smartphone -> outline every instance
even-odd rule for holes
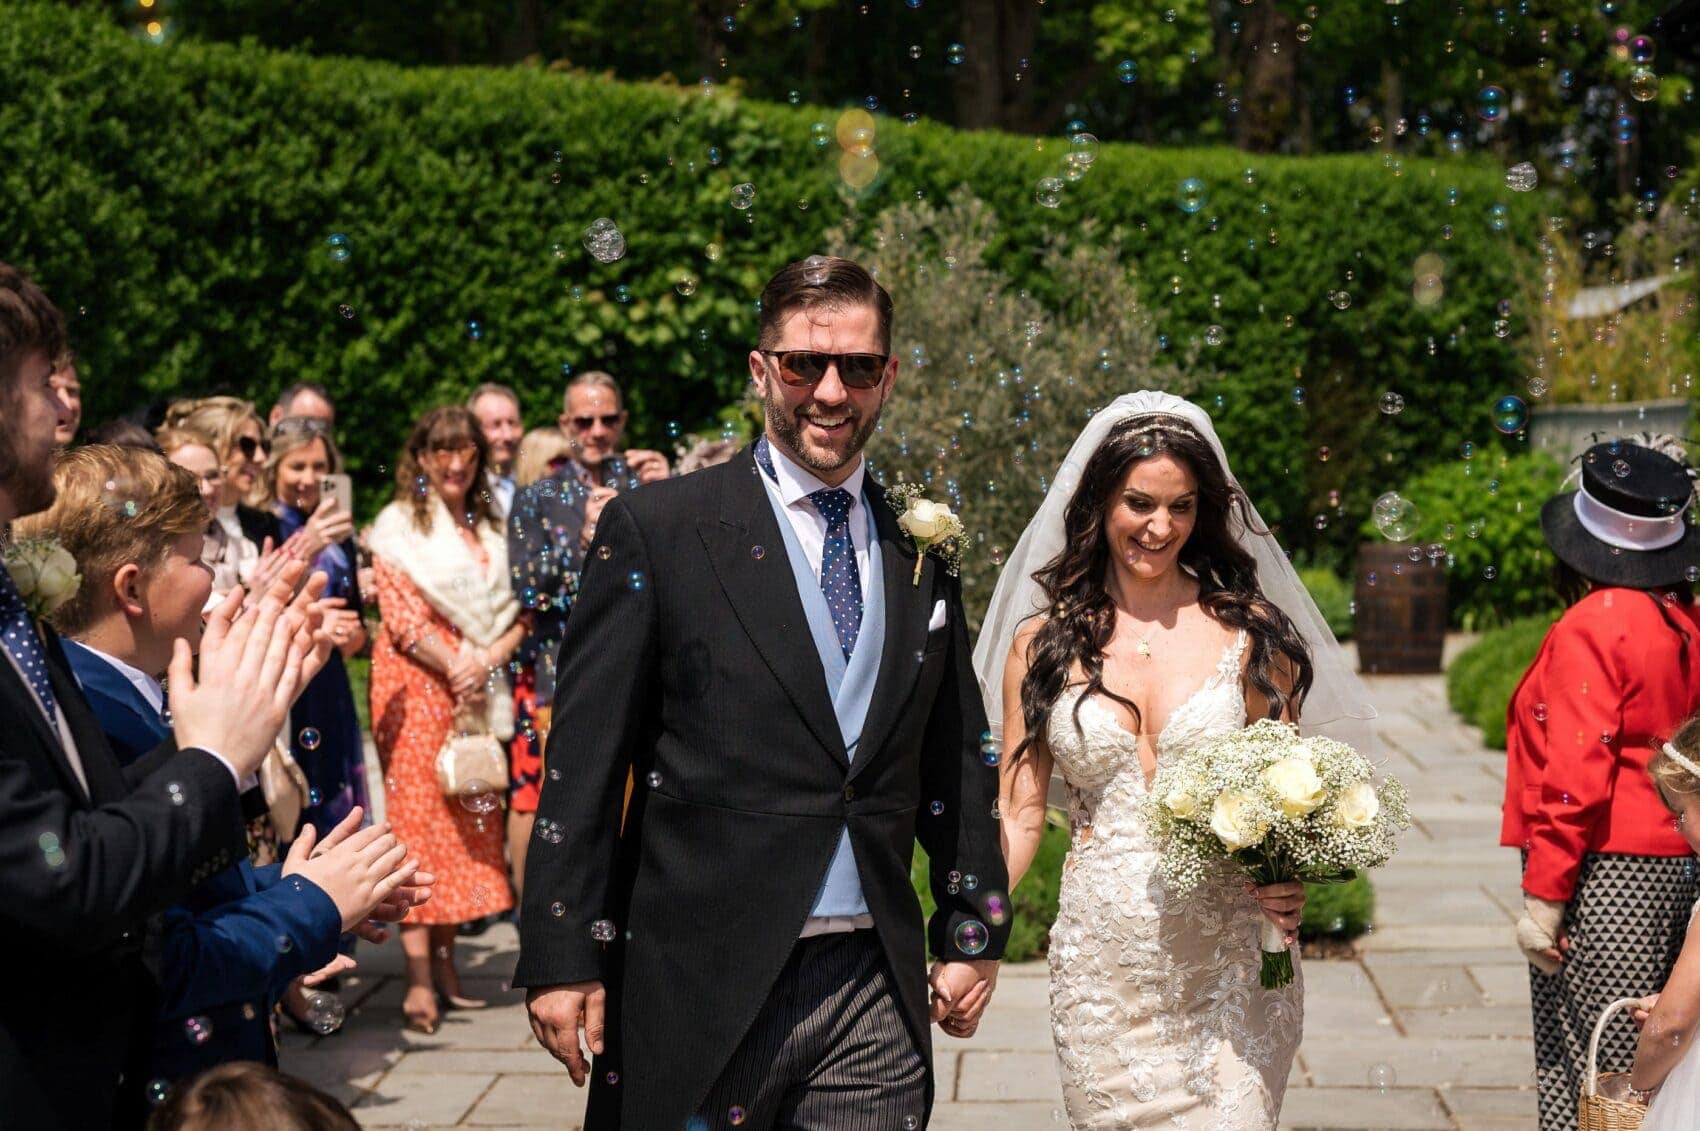
[[[351,477],[346,474],[338,473],[324,476],[321,483],[322,495],[336,499],[338,508],[345,513],[352,513],[353,493]]]

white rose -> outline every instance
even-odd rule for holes
[[[1369,827],[1375,820],[1380,810],[1379,799],[1372,785],[1368,783],[1359,783],[1350,787],[1342,793],[1335,806],[1335,820],[1340,826],[1353,829]]]
[[[25,559],[24,555],[14,552],[6,556],[4,564],[20,596],[27,602],[35,594],[36,580],[36,573],[33,563]]]
[[[1258,845],[1268,830],[1256,821],[1253,798],[1239,791],[1226,791],[1217,797],[1212,807],[1210,827],[1221,842],[1230,852]]]
[[[941,521],[949,513],[947,508],[929,500],[919,498],[912,501],[899,522],[901,528],[912,537],[923,539],[930,539],[936,535]]]
[[[50,613],[62,605],[76,593],[81,581],[74,558],[62,546],[54,544],[43,560],[36,562],[37,575],[35,591],[44,612]]]
[[[1196,816],[1201,808],[1197,799],[1177,786],[1164,797],[1164,806],[1175,816],[1182,819],[1190,819]]]
[[[1312,763],[1304,758],[1288,757],[1274,763],[1262,771],[1262,780],[1284,814],[1290,817],[1301,817],[1315,810],[1325,799],[1325,791]]]

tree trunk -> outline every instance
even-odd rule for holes
[[[1270,3],[1236,8],[1232,14],[1243,20],[1239,43],[1233,53],[1233,66],[1240,76],[1241,105],[1235,132],[1236,145],[1255,152],[1271,152],[1292,146],[1297,104],[1297,42],[1294,36],[1294,20]]]
[[[961,41],[965,53],[963,62],[954,65],[957,126],[969,129],[996,128],[1000,123],[1003,94],[1000,61],[1000,0],[962,0]]]

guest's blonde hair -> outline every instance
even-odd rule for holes
[[[221,462],[228,458],[243,424],[250,420],[259,426],[263,438],[266,434],[266,425],[251,402],[231,396],[214,396],[173,402],[167,410],[162,428],[185,429],[202,435],[212,442],[211,446]]]
[[[1690,717],[1681,724],[1667,744],[1680,756],[1674,757],[1662,748],[1654,754],[1648,765],[1647,771],[1666,807],[1674,813],[1681,813],[1688,799],[1700,796],[1700,775],[1691,768],[1682,764],[1682,759],[1694,765],[1700,765],[1700,713]]]
[[[514,478],[517,488],[529,486],[549,475],[553,461],[571,455],[571,445],[559,426],[533,428],[525,433],[518,447],[514,465]]]
[[[174,541],[186,534],[205,531],[208,518],[195,477],[157,452],[139,448],[94,444],[72,450],[61,459],[53,475],[58,495],[50,508],[15,522],[16,537],[55,537],[76,562],[83,581],[75,594],[48,618],[64,634],[75,637],[88,629],[99,615],[113,575],[126,563],[136,563],[145,575],[164,561]]]
[[[207,448],[217,459],[218,445],[214,439],[203,434],[183,427],[161,427],[155,434],[155,440],[163,454],[169,457],[176,452],[188,446],[199,446]]]
[[[328,473],[334,474],[342,471],[342,457],[328,430],[308,428],[285,428],[281,425],[290,420],[305,420],[311,418],[286,418],[274,432],[270,452],[264,466],[263,481],[269,507],[278,500],[277,471],[287,456],[316,442],[323,443],[326,456]]]

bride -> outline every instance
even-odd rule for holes
[[[1218,877],[1183,900],[1167,897],[1141,804],[1159,760],[1266,717],[1297,720],[1300,707],[1324,699],[1332,718],[1373,715],[1313,604],[1233,478],[1207,414],[1189,402],[1159,392],[1123,396],[1095,416],[1077,441],[999,581],[974,658],[991,719],[1002,721],[1001,786],[1004,847],[1012,889],[1033,861],[1044,823],[1047,789],[1055,766],[1066,783],[1072,836],[1050,948],[1052,1025],[1069,1117],[1074,1128],[1274,1128],[1301,1032],[1303,981],[1273,992],[1260,988],[1260,920],[1267,917],[1294,944],[1304,898],[1302,883],[1253,887],[1242,878]]]

